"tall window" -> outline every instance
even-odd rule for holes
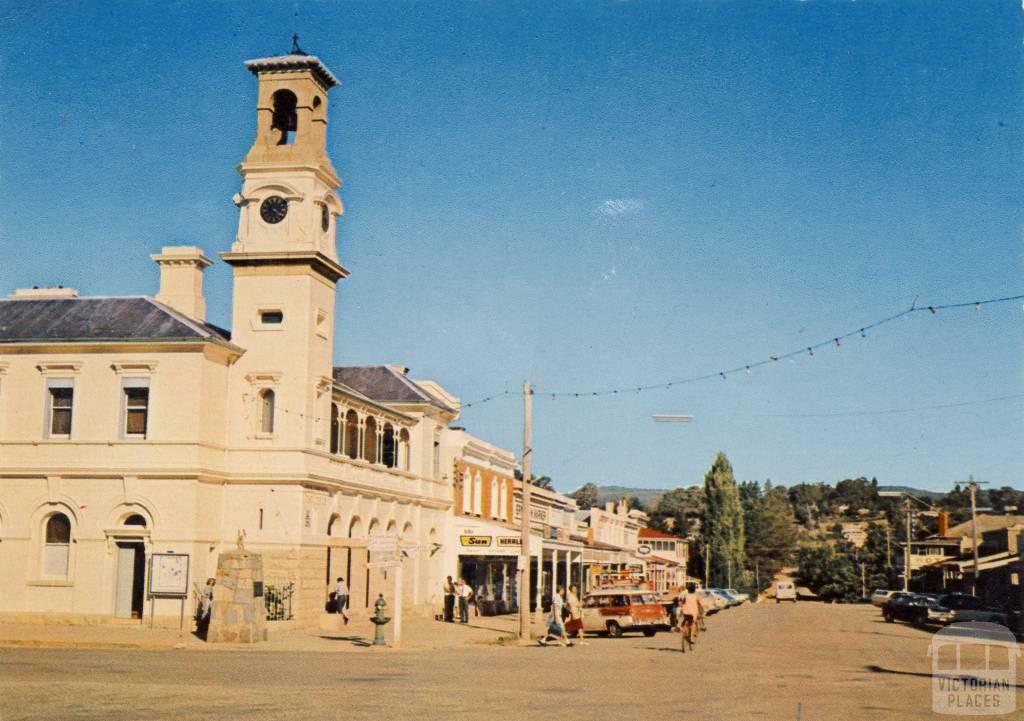
[[[71,436],[73,413],[73,399],[74,391],[72,379],[49,379],[48,384],[48,422],[47,426],[49,437],[66,438]]]
[[[440,434],[436,433],[435,432],[433,440],[432,475],[433,479],[438,479],[440,476]]]
[[[472,513],[473,507],[473,492],[472,481],[468,470],[463,472],[462,481],[462,500],[461,509],[463,513],[468,514]]]
[[[330,442],[330,453],[335,454],[339,453],[341,438],[339,411],[338,405],[332,404],[331,409]]]
[[[499,486],[496,478],[492,478],[490,486],[489,515],[493,518],[497,518],[499,514],[499,490],[498,492]]]
[[[145,438],[148,432],[149,380],[144,378],[136,379],[125,378],[123,382],[123,416],[124,420],[123,431],[124,436],[130,438]]]
[[[377,452],[378,448],[377,427],[377,421],[373,416],[368,416],[364,423],[364,436],[363,443],[364,447],[363,458],[371,463],[378,463],[378,458]]]
[[[473,512],[477,515],[482,515],[482,481],[478,472],[473,479]]]
[[[266,389],[260,393],[260,424],[261,432],[265,434],[271,434],[274,432],[275,398],[274,390]]]
[[[384,425],[382,441],[382,464],[389,468],[393,468],[397,466],[396,448],[396,440],[393,426],[389,423]]]
[[[354,459],[358,457],[359,451],[359,425],[357,413],[353,410],[349,410],[345,416],[344,441],[344,453],[349,457]]]
[[[501,519],[506,520],[508,519],[508,488],[506,480],[503,477],[500,483],[499,500],[499,515]]]
[[[48,576],[68,576],[69,561],[71,534],[71,522],[64,513],[55,513],[47,519],[45,530],[45,541],[44,574]]]

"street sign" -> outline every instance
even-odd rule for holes
[[[397,537],[393,535],[375,534],[371,534],[368,539],[367,546],[367,550],[373,553],[396,553],[398,549],[398,541]]]

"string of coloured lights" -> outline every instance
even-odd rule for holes
[[[804,355],[813,357],[816,351],[826,347],[841,348],[843,342],[851,338],[866,338],[869,331],[915,313],[926,312],[933,316],[938,315],[939,311],[969,308],[980,311],[983,306],[1024,300],[1024,294],[1019,295],[966,302],[918,306],[916,298],[909,308],[894,314],[866,324],[853,330],[837,334],[828,339],[787,352],[775,354],[726,369],[686,378],[661,383],[585,391],[545,391],[534,388],[533,395],[540,397],[548,397],[552,400],[563,398],[597,397],[622,394],[638,393],[655,390],[665,390],[678,386],[718,378],[725,380],[730,376],[739,373],[751,374],[754,369]],[[522,396],[523,392],[506,390],[462,405],[467,408],[484,404],[505,396]]]

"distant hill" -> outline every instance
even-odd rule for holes
[[[657,504],[659,500],[669,489],[656,489],[634,488],[619,486],[598,486],[598,492],[599,502],[603,504],[609,501],[616,501],[624,497],[637,497],[644,506],[648,509],[653,509]]]
[[[941,491],[934,491],[914,488],[903,486],[888,486],[878,485],[878,492],[891,492],[906,493],[918,498],[929,501],[934,501],[942,498],[948,493]]]

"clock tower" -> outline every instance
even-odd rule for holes
[[[305,54],[295,45],[288,55],[249,60],[244,64],[258,78],[255,140],[239,167],[243,188],[233,199],[239,210],[238,230],[230,251],[220,255],[233,269],[232,341],[247,350],[232,370],[233,398],[232,418],[246,419],[231,433],[234,444],[270,448],[320,448],[329,431],[320,421],[329,414],[333,361],[332,352],[336,283],[349,274],[339,263],[336,245],[337,222],[344,208],[336,192],[341,183],[326,152],[328,92],[340,82],[317,57]]]

